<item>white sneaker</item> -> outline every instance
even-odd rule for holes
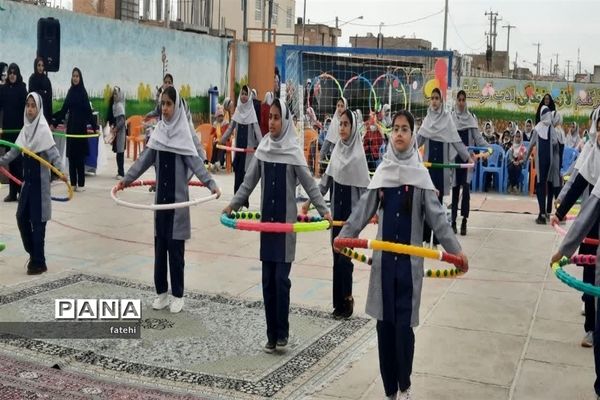
[[[122,180],[123,178],[123,176],[117,174],[115,177],[116,180]]]
[[[81,186],[78,186],[75,190],[75,191],[80,192],[85,192],[86,188],[85,190],[85,187]]]
[[[588,331],[582,340],[581,345],[582,347],[589,348],[593,347],[593,331]]]
[[[182,310],[184,303],[184,299],[182,298],[174,298],[170,305],[170,312],[173,313],[178,313]]]
[[[157,298],[153,301],[152,308],[156,310],[160,310],[166,308],[169,304],[168,293],[164,292],[166,293],[159,294]]]
[[[411,394],[411,388],[408,388],[406,391],[398,393],[398,395],[397,399],[400,400],[413,400],[413,398]]]

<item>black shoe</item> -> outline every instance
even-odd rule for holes
[[[267,342],[264,347],[264,351],[267,353],[273,353],[276,347],[276,343],[275,342],[267,341]]]
[[[352,296],[350,296],[344,300],[345,305],[344,309],[341,314],[341,318],[346,319],[350,318],[352,316],[353,312],[354,300]]]
[[[546,219],[543,215],[539,214],[535,222],[540,225],[545,225],[546,223]]]
[[[465,236],[467,233],[467,219],[463,217],[461,225],[460,234],[461,236]]]
[[[452,231],[453,229],[454,234],[457,234],[458,230],[457,232],[457,228],[456,221],[454,220],[451,225],[452,227]]]
[[[279,347],[286,347],[288,343],[288,338],[286,337],[287,338],[278,339],[276,343],[276,346]]]
[[[339,309],[334,309],[331,315],[334,319],[340,319],[341,317],[342,311]]]
[[[45,264],[40,266],[41,265],[35,265],[30,260],[27,266],[27,275],[38,275],[43,273],[47,271],[47,267]]]
[[[5,202],[13,202],[17,201],[17,197],[16,195],[12,195],[8,194],[3,200]]]

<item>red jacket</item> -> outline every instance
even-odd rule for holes
[[[381,146],[384,142],[383,136],[378,130],[372,131],[369,128],[363,139],[363,145],[366,155],[369,156],[369,155],[374,159],[379,159],[379,151]]]

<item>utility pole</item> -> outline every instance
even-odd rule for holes
[[[488,46],[492,48],[492,39],[494,31],[493,25],[494,23],[494,17],[498,15],[497,11],[494,13],[491,9],[490,12],[485,12],[484,16],[489,16],[490,22],[490,27],[488,35]]]
[[[556,56],[556,63],[554,65],[554,73],[557,77],[558,75],[558,71],[559,67],[558,60],[559,54],[557,53],[552,54],[555,56]]]
[[[570,71],[570,66],[571,60],[566,60],[567,65],[566,70],[566,80],[569,81]]]
[[[337,15],[335,18],[335,23],[336,29],[339,29],[339,19]]]
[[[495,53],[496,49],[497,29],[497,22],[502,20],[502,19],[497,17],[498,13],[494,18],[494,22],[493,41],[493,50]]]
[[[302,45],[306,44],[305,43],[305,33],[306,15],[306,0],[304,0],[304,4],[303,8],[304,8],[303,12],[302,29]]]
[[[578,48],[577,65],[577,73],[580,74],[581,74],[581,69],[580,52],[580,48]]]
[[[443,49],[444,51],[447,50],[447,35],[448,15],[448,0],[445,0],[445,7],[444,26],[443,45]]]
[[[243,22],[243,41],[246,42],[248,41],[247,32],[247,0],[242,0]]]
[[[502,26],[502,27],[507,29],[507,50],[506,48],[507,56],[507,75],[509,75],[510,67],[509,57],[510,51],[509,53],[510,47],[510,30],[517,27],[509,24],[511,23],[506,24],[508,25]]]
[[[540,44],[539,42],[532,45],[537,46],[537,53],[536,70],[536,74],[539,78],[540,74],[541,60],[540,50],[541,42]]]
[[[273,8],[274,4],[273,5],[273,0],[268,0],[269,4],[268,15],[268,42],[270,43],[272,39],[272,34],[271,30],[272,26]]]

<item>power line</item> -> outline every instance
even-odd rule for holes
[[[463,38],[460,34],[453,20],[451,13],[449,11],[448,15],[451,23],[455,32],[459,38],[463,43],[465,46],[474,51],[478,51],[485,47],[485,44],[484,44],[477,48],[470,46]]]
[[[441,10],[435,13],[431,14],[412,20],[402,22],[393,24],[385,24],[382,26],[389,27],[393,27],[410,24],[412,23],[421,21],[432,17],[440,14],[444,12],[444,9],[441,9]],[[348,23],[348,25],[358,26],[365,27],[375,27],[379,28],[380,24],[368,24],[352,23]]]

